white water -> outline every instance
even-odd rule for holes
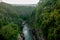
[[[29,24],[25,24],[24,26],[23,24],[23,32],[25,40],[33,40],[32,37],[32,36],[29,30],[28,25]]]

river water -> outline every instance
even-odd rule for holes
[[[31,32],[28,30],[30,30],[28,26],[28,24],[24,24],[23,27],[23,32],[25,40],[33,40]]]

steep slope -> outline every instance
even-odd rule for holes
[[[35,7],[27,6],[13,6],[13,5],[2,2],[0,4],[0,39],[3,40],[1,39],[8,40],[17,40],[17,37],[18,33],[23,33],[21,32],[22,30],[22,26],[21,28],[22,24],[21,26],[22,22],[21,24],[22,20],[21,19],[27,20],[30,16],[32,12]]]
[[[21,22],[18,14],[15,7],[10,5],[10,4],[5,3],[1,2],[0,5],[0,39],[3,40],[3,39],[6,40],[17,40],[17,36],[19,32],[17,32],[22,30],[20,30],[21,28]]]
[[[23,6],[20,5],[18,6],[16,6],[16,8],[18,12],[20,15],[20,17],[27,20],[30,16],[32,13],[32,11],[36,8],[33,6],[34,7],[30,6],[24,5],[26,6],[22,5]]]
[[[36,32],[37,36],[41,36],[38,38],[41,38],[43,36],[45,39],[46,40],[60,40],[60,0],[40,0],[36,9],[33,13],[34,14],[30,17],[33,17],[28,21],[32,21],[29,23],[32,25],[33,29],[35,29],[37,33]],[[43,40],[42,38],[41,40]],[[42,2],[41,3],[41,1],[42,1]],[[42,35],[42,34],[43,34],[44,35]],[[41,39],[39,39],[39,40],[40,40]]]

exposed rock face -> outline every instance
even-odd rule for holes
[[[32,31],[33,37],[34,40],[44,40],[43,34],[41,30],[37,30],[33,29]],[[39,36],[39,34],[40,34],[40,35]]]
[[[23,39],[19,33],[18,36],[18,40],[23,40]]]

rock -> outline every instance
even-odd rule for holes
[[[19,33],[18,36],[18,40],[23,40],[23,39]]]

